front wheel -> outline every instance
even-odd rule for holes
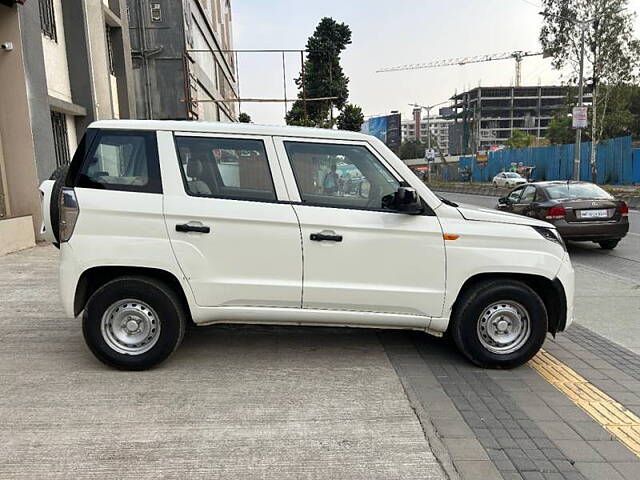
[[[615,248],[618,244],[620,240],[619,239],[616,239],[612,240],[607,240],[598,242],[598,243],[601,248],[602,249],[607,250],[611,250]]]
[[[153,279],[142,277],[121,277],[107,283],[96,291],[87,302],[83,318],[83,332],[86,343],[94,355],[102,362],[112,367],[129,370],[143,370],[154,366],[165,360],[177,349],[184,335],[186,321],[181,303],[170,287]]]
[[[546,308],[541,298],[527,285],[519,281],[504,279],[477,284],[462,294],[455,307],[450,330],[456,346],[466,357],[478,366],[492,368],[511,368],[524,364],[538,352],[544,342],[548,326],[548,318]]]

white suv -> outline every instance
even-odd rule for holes
[[[82,140],[68,170],[43,183],[44,236],[61,247],[60,290],[65,311],[70,317],[83,313],[83,332],[89,347],[99,360],[119,368],[144,369],[163,361],[180,345],[187,324],[241,323],[367,327],[413,329],[440,336],[448,332],[464,355],[482,367],[512,367],[528,361],[540,348],[548,331],[554,334],[570,325],[573,310],[574,274],[564,244],[551,224],[530,218],[458,205],[435,196],[380,140],[358,133],[331,130],[237,124],[161,121],[102,121],[92,124]]]

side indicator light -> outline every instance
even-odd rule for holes
[[[445,233],[443,236],[444,240],[457,240],[459,237],[460,236],[456,234]]]

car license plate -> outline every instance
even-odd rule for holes
[[[605,208],[600,210],[581,210],[580,213],[580,218],[585,219],[590,218],[588,219],[599,218],[607,218],[608,216],[608,212]]]

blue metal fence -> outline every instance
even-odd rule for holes
[[[574,150],[575,144],[517,149],[508,149],[490,152],[487,162],[476,163],[473,157],[461,157],[459,163],[461,167],[471,168],[473,172],[473,182],[490,182],[495,175],[510,168],[512,163],[535,167],[532,176],[532,180],[567,180],[572,178]],[[607,140],[597,146],[597,183],[605,184],[623,184],[640,183],[640,149],[632,149],[632,141],[630,136]],[[586,142],[581,144],[581,155],[580,176],[581,180],[590,181],[591,177],[590,158],[591,152],[591,142]]]

